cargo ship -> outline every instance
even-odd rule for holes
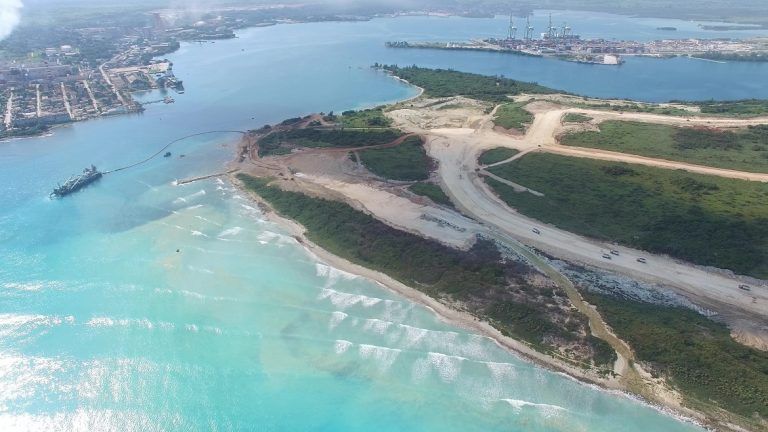
[[[55,188],[50,195],[52,198],[65,196],[75,192],[101,178],[103,174],[93,164],[89,168],[85,168],[82,174],[70,177],[65,183]]]

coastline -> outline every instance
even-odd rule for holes
[[[605,392],[637,401],[656,410],[684,422],[707,428],[705,416],[697,411],[679,405],[675,406],[667,399],[651,401],[638,394],[629,391],[616,377],[608,378],[593,374],[551,356],[535,350],[522,342],[504,335],[497,329],[485,321],[450,304],[444,303],[381,272],[353,263],[326,250],[307,238],[305,228],[297,222],[278,214],[272,207],[256,193],[244,187],[233,171],[226,175],[232,185],[259,208],[265,218],[288,232],[307,253],[323,263],[342,271],[365,278],[406,299],[429,309],[439,319],[444,322],[478,334],[491,340],[499,347],[524,361]]]

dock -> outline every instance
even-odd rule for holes
[[[206,175],[179,180],[174,183],[178,186],[187,184],[202,180],[228,175],[237,171],[237,169],[233,169],[223,172]]]

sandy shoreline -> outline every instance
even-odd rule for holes
[[[305,235],[305,229],[301,224],[280,215],[256,193],[246,189],[233,173],[228,175],[230,182],[250,200],[256,204],[264,214],[265,218],[286,230],[308,253],[324,263],[339,270],[367,279],[380,285],[394,293],[429,309],[443,322],[454,325],[488,338],[501,348],[521,359],[574,380],[623,397],[638,401],[668,415],[672,415],[680,420],[702,426],[703,417],[693,410],[680,410],[680,406],[673,406],[651,402],[634,393],[628,392],[617,378],[606,378],[579,368],[533,349],[522,342],[503,335],[499,330],[471,314],[441,302],[385,274],[351,262],[328,251],[309,240]]]

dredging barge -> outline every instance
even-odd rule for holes
[[[70,177],[65,183],[55,188],[49,196],[53,198],[60,198],[75,192],[88,185],[94,182],[103,176],[103,173],[98,170],[93,164],[89,168],[85,168],[82,174]]]

